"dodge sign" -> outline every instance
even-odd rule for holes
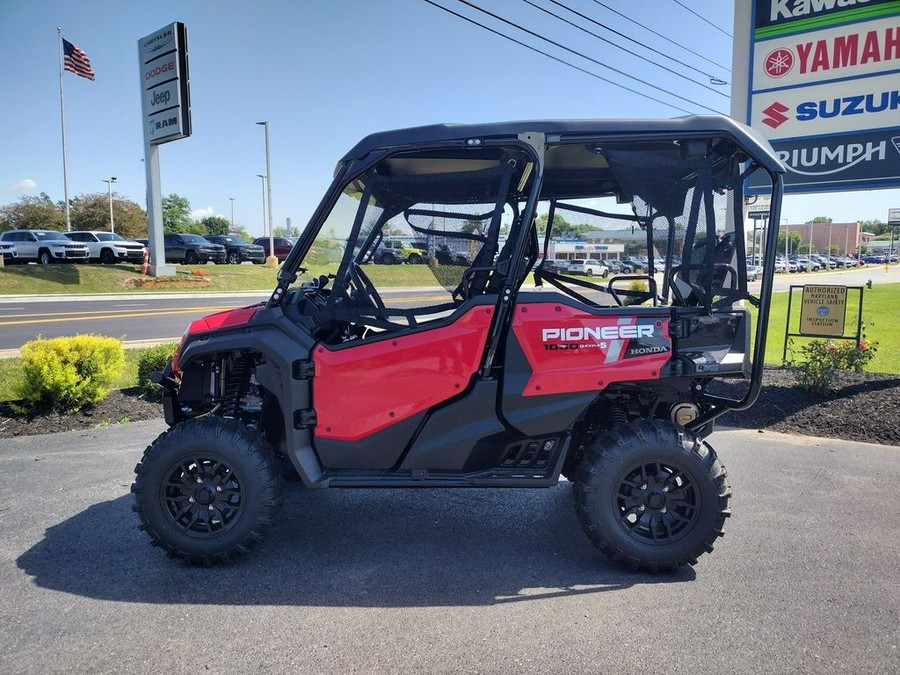
[[[138,44],[144,127],[145,138],[150,145],[157,145],[189,136],[191,132],[191,124],[186,29],[183,23],[175,22],[139,40]]]

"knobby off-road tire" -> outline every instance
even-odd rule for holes
[[[146,449],[142,461],[135,467],[136,479],[131,489],[135,496],[134,511],[138,514],[141,529],[147,531],[153,545],[162,547],[169,556],[185,560],[192,564],[210,565],[228,562],[248,552],[262,539],[273,524],[281,503],[281,474],[274,453],[261,434],[235,421],[218,418],[203,418],[182,422],[163,433]]]
[[[585,532],[595,545],[612,560],[636,570],[651,571],[673,571],[683,564],[694,565],[701,554],[712,551],[714,541],[723,534],[724,521],[730,516],[728,504],[731,493],[724,468],[713,449],[700,438],[680,427],[667,422],[636,422],[603,434],[587,449],[576,474],[574,490],[577,515]]]

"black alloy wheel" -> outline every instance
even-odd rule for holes
[[[115,255],[111,249],[102,249],[100,257],[100,262],[103,264],[111,264],[115,263]]]
[[[179,459],[170,466],[165,475],[165,482],[160,485],[159,499],[164,508],[164,512],[171,525],[179,532],[202,538],[216,536],[230,529],[238,520],[244,507],[241,477],[229,463],[220,457],[197,455]]]
[[[192,265],[198,262],[196,253],[193,251],[189,251],[185,254],[185,258],[184,260],[185,264]]]
[[[625,532],[638,541],[653,544],[673,543],[688,534],[697,521],[701,508],[700,494],[689,471],[675,462],[670,461],[641,462],[626,470],[618,479],[618,489],[613,498],[613,508],[619,515],[619,523]]]

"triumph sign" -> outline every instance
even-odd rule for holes
[[[186,28],[183,23],[175,22],[139,40],[138,45],[145,140],[153,146],[191,136],[191,123]]]
[[[787,168],[785,192],[803,192],[900,187],[900,47],[900,0],[758,0],[752,3],[736,1],[734,72],[732,116],[744,120],[767,138]],[[765,187],[751,182],[750,194]]]

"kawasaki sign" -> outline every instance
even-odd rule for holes
[[[804,192],[899,187],[900,183],[900,39],[900,0],[756,0],[752,3],[736,0],[734,72],[732,116],[745,120],[768,139],[787,168],[785,192]],[[751,183],[748,193],[766,187]]]

